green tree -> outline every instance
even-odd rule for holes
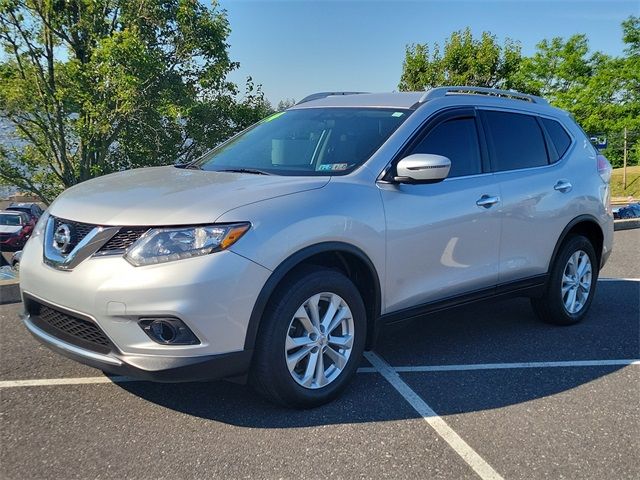
[[[622,23],[623,33],[623,40],[626,46],[625,51],[626,57],[625,57],[621,73],[624,80],[624,87],[622,90],[620,98],[625,110],[624,125],[628,131],[628,140],[630,152],[629,160],[631,164],[640,165],[640,17],[636,16],[631,16]]]
[[[432,48],[427,44],[415,44],[407,46],[400,83],[398,88],[402,91],[419,91],[445,85],[463,85],[502,88],[518,87],[514,83],[514,74],[518,71],[521,58],[520,44],[507,39],[503,45],[499,44],[495,36],[487,32],[483,32],[478,40],[472,37],[471,29],[453,32],[446,42],[442,51],[436,42]]]
[[[527,92],[543,96],[557,104],[571,103],[577,91],[584,87],[587,81],[593,75],[597,61],[605,61],[604,57],[596,55],[589,55],[588,41],[585,35],[574,35],[567,40],[557,37],[550,40],[544,40],[537,44],[534,56],[522,59],[519,70],[515,76],[522,89]]]
[[[92,177],[118,170],[190,160],[272,110],[257,87],[248,79],[244,98],[238,102],[238,87],[225,79],[238,65],[229,59],[227,39],[230,31],[227,19],[214,0],[212,7],[206,7],[197,0],[0,0],[0,40],[5,53],[0,56],[0,115],[14,126],[21,141],[13,147],[0,146],[0,181],[37,194],[47,202],[63,189]]]

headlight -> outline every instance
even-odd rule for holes
[[[48,210],[46,210],[41,216],[38,220],[31,235],[31,238],[37,237],[43,234],[43,233],[45,229],[50,215]]]
[[[234,224],[169,228],[155,228],[148,231],[128,249],[125,259],[135,266],[141,266],[172,261],[199,256],[226,249],[236,242],[250,227],[250,223],[238,223]]]

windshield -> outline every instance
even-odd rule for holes
[[[10,214],[0,214],[0,226],[18,226],[22,225],[22,218],[20,215]]]
[[[412,111],[374,108],[310,108],[277,113],[265,119],[238,136],[207,153],[194,164],[200,168],[213,171],[233,170],[282,175],[342,175],[348,173],[368,159],[409,115]]]

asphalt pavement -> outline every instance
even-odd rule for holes
[[[110,380],[98,371],[56,355],[31,338],[17,318],[20,304],[0,306],[0,479],[223,478],[287,478],[544,479],[549,478],[623,479],[640,478],[640,281],[640,230],[615,232],[614,254],[601,274],[591,312],[582,324],[558,328],[537,322],[525,298],[476,304],[423,318],[387,330],[343,397],[328,405],[309,411],[285,410],[264,401],[248,387],[227,382],[167,384]]]

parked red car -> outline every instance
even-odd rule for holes
[[[35,219],[26,213],[17,211],[6,211],[0,211],[0,251],[14,251],[22,248],[30,236],[35,226]]]

